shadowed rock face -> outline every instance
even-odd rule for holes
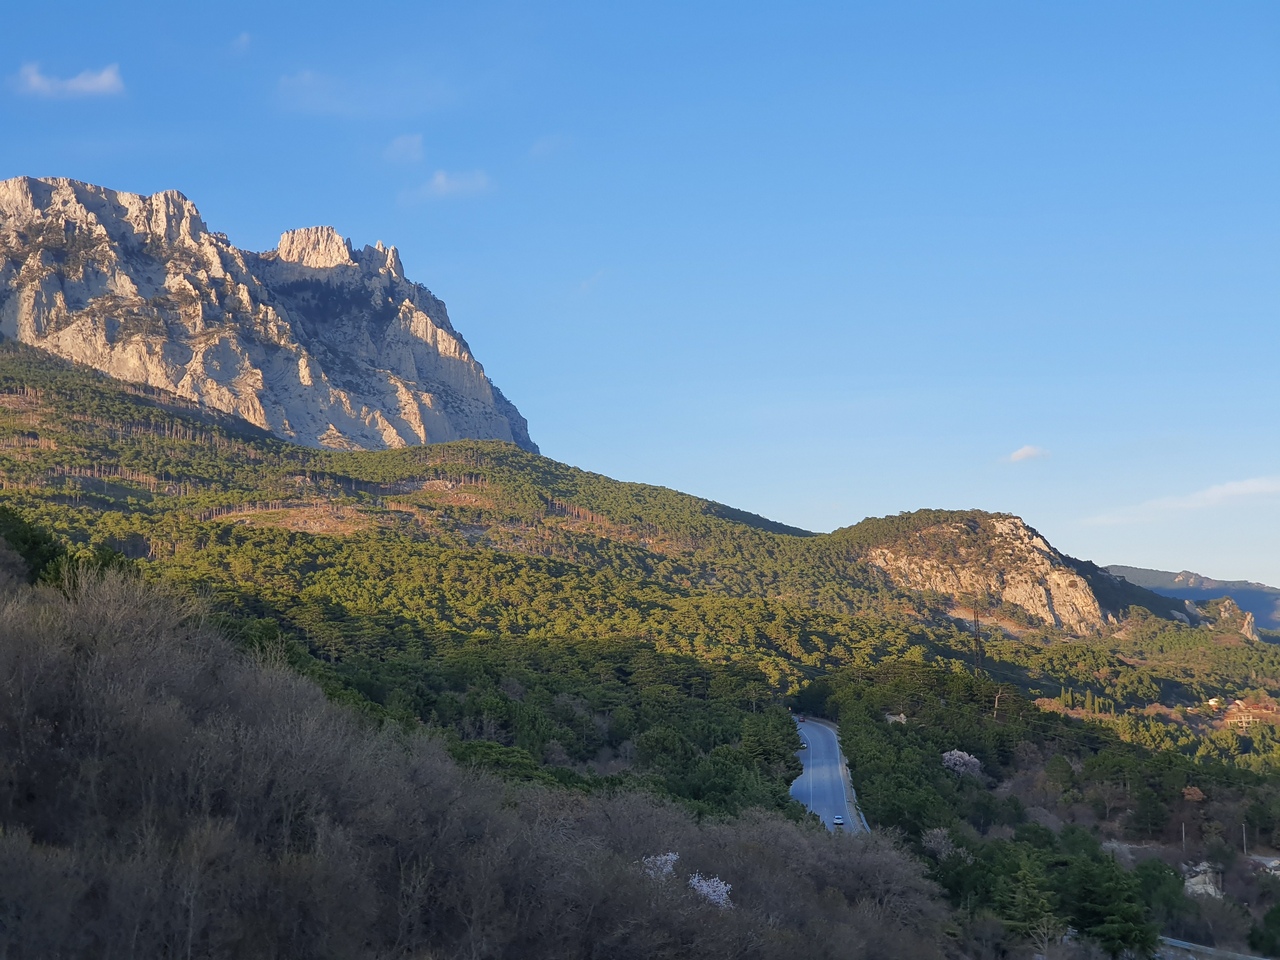
[[[525,419],[490,381],[449,319],[444,304],[421,285],[406,281],[396,248],[379,244],[356,250],[330,226],[285,232],[277,249],[260,254],[236,249],[223,234],[210,233],[192,202],[173,190],[143,197],[65,179],[19,178],[0,182],[0,333],[122,379],[162,388],[245,419],[288,440],[312,446],[375,449],[469,438],[507,440],[536,453]]]

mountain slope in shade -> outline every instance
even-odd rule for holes
[[[490,381],[449,318],[444,304],[424,287],[405,278],[397,249],[378,244],[357,250],[331,227],[313,227],[284,233],[277,249],[260,254],[238,249],[222,234],[209,231],[192,202],[173,190],[142,197],[66,179],[18,178],[0,182],[0,334],[95,368],[115,378],[156,387],[240,417],[283,438],[306,445],[351,449],[379,449],[468,438],[504,440],[536,452],[524,418]]]
[[[1230,596],[1243,611],[1252,613],[1259,627],[1273,630],[1280,629],[1280,588],[1249,581],[1224,581],[1206,577],[1190,571],[1172,572],[1120,565],[1109,565],[1106,569],[1114,575],[1123,577],[1130,582],[1169,597],[1198,602]]]

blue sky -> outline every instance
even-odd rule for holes
[[[518,404],[546,455],[615,477],[664,484],[819,531],[914,507],[975,507],[1019,513],[1065,551],[1093,559],[1280,583],[1280,10],[1276,3],[909,2],[784,4],[306,4],[28,4],[8,11],[0,45],[0,175],[65,175],[139,193],[177,187],[197,203],[209,225],[248,249],[269,249],[287,228],[329,222],[358,243],[398,244],[408,273],[438,294],[494,380]]]

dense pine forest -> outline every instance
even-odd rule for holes
[[[793,956],[895,956],[894,936],[919,935],[919,955],[1009,956],[1033,950],[1149,953],[1160,934],[1280,953],[1280,882],[1242,852],[1280,847],[1280,749],[1273,699],[1280,691],[1280,645],[1248,635],[1231,604],[1204,605],[1195,625],[1172,617],[1176,605],[1136,588],[1120,596],[1126,615],[1096,634],[1072,635],[986,596],[948,597],[899,589],[866,555],[911,536],[945,554],[938,525],[981,515],[922,511],[816,535],[665,488],[618,482],[495,442],[464,442],[376,453],[301,448],[174,398],[106,379],[12,344],[0,344],[0,535],[15,553],[4,603],[6,720],[15,745],[4,817],[7,858],[47,878],[50,916],[77,916],[94,889],[157,911],[24,956],[99,956],[131,935],[161,954],[242,956],[624,956],[620,930],[646,928],[635,956]],[[794,710],[835,719],[874,838],[829,837],[787,792],[799,769]],[[245,781],[225,790],[213,729],[241,729],[267,752],[319,750],[316,768],[299,763],[283,797]],[[717,907],[686,884],[655,881],[656,859],[679,846],[679,877],[716,875],[732,885],[734,910]],[[280,918],[278,930],[220,929],[212,919],[237,895]],[[158,665],[128,696],[139,713],[112,718],[113,677],[141,658]],[[1215,863],[1223,898],[1187,897],[1178,864]],[[338,931],[318,905],[346,890],[362,905]],[[50,924],[13,889],[0,892],[5,917]],[[143,872],[191,877],[204,901],[178,882],[140,894]],[[291,900],[282,914],[264,900],[287,873]],[[308,733],[289,745],[271,738],[305,715]],[[49,671],[46,702],[29,696],[35,667]],[[156,770],[139,800],[126,768]],[[409,811],[424,779],[434,782],[426,810]],[[158,733],[169,716],[182,716],[186,738]],[[490,874],[462,853],[472,835]],[[178,677],[217,677],[216,695]],[[104,759],[101,743],[114,743],[126,765]],[[216,878],[189,865],[218,863]],[[449,811],[461,795],[473,812]]]

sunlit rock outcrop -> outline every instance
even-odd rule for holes
[[[507,440],[534,451],[525,419],[490,381],[449,319],[444,305],[423,286],[406,280],[397,250],[380,243],[357,250],[331,227],[311,227],[284,233],[276,250],[258,253],[237,249],[223,234],[210,232],[193,204],[174,190],[143,197],[66,179],[18,178],[0,182],[0,333],[119,378],[158,387],[243,418],[288,440],[314,446],[373,449],[469,438]]]
[[[1084,634],[1102,629],[1107,617],[1088,579],[1076,567],[1077,562],[1063,556],[1032,528],[1016,517],[990,515],[960,519],[931,527],[895,543],[870,549],[865,559],[884,570],[898,586],[960,598],[989,597],[1021,608],[1046,624]]]

